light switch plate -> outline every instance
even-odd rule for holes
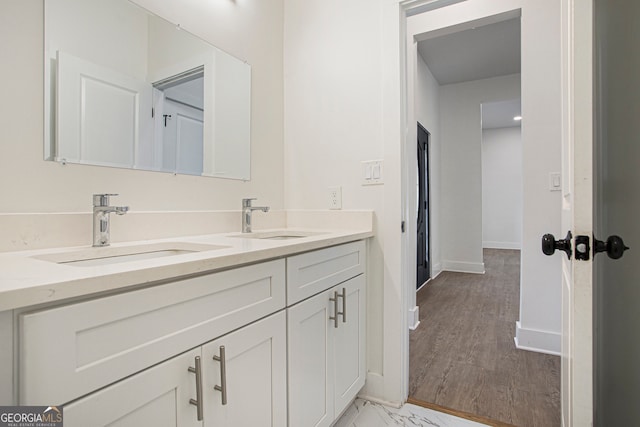
[[[383,160],[372,160],[370,161],[362,161],[362,185],[378,185],[383,184]]]
[[[555,172],[553,173],[549,173],[549,191],[561,191],[562,189],[562,184],[561,173],[559,172]]]

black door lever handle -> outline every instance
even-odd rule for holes
[[[568,259],[571,259],[571,243],[572,235],[569,230],[565,239],[556,240],[552,234],[545,234],[542,238],[542,251],[544,254],[549,256],[554,254],[556,250],[560,250],[564,251],[567,255]]]

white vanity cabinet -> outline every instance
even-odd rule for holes
[[[168,277],[165,281],[118,293],[60,305],[22,310],[17,315],[17,403],[21,405],[60,405],[64,407],[64,426],[162,426],[297,427],[330,426],[361,389],[365,381],[366,245],[362,240],[196,276]]]
[[[286,425],[286,317],[284,311],[277,313],[135,375],[72,403],[64,406],[64,422],[67,427],[83,427],[109,425],[125,427],[154,426],[188,427],[192,426],[281,427]],[[221,345],[224,349],[224,360],[214,360],[213,356],[219,358]],[[203,420],[198,420],[198,404],[202,407]],[[197,375],[202,383],[201,393],[198,397]],[[222,391],[226,394],[226,404],[222,404]],[[196,368],[196,358],[199,358],[199,372]],[[220,380],[224,371],[225,381]]]
[[[324,272],[318,276],[328,277],[327,273],[347,270],[356,276],[334,286],[287,308],[288,319],[289,407],[289,426],[313,427],[330,426],[353,399],[364,385],[366,372],[365,359],[365,322],[366,288],[363,241],[303,255],[311,268]],[[350,258],[352,262],[357,259],[358,267],[348,264],[343,257]],[[329,268],[331,264],[340,265],[341,270]],[[288,282],[289,289],[297,284]],[[314,283],[319,280],[312,280],[308,283]]]

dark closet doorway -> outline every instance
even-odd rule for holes
[[[418,181],[417,186],[418,192],[417,215],[417,279],[416,284],[419,289],[430,277],[430,229],[429,206],[429,145],[430,133],[419,123],[417,123],[417,149]]]

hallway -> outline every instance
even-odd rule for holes
[[[410,334],[410,379],[409,394],[411,398],[522,427],[549,427],[560,426],[560,357],[515,349],[514,341],[515,323],[518,319],[519,295],[520,251],[514,250],[484,249],[484,259],[486,271],[485,275],[444,272],[417,293],[417,301],[420,308],[420,326]]]

